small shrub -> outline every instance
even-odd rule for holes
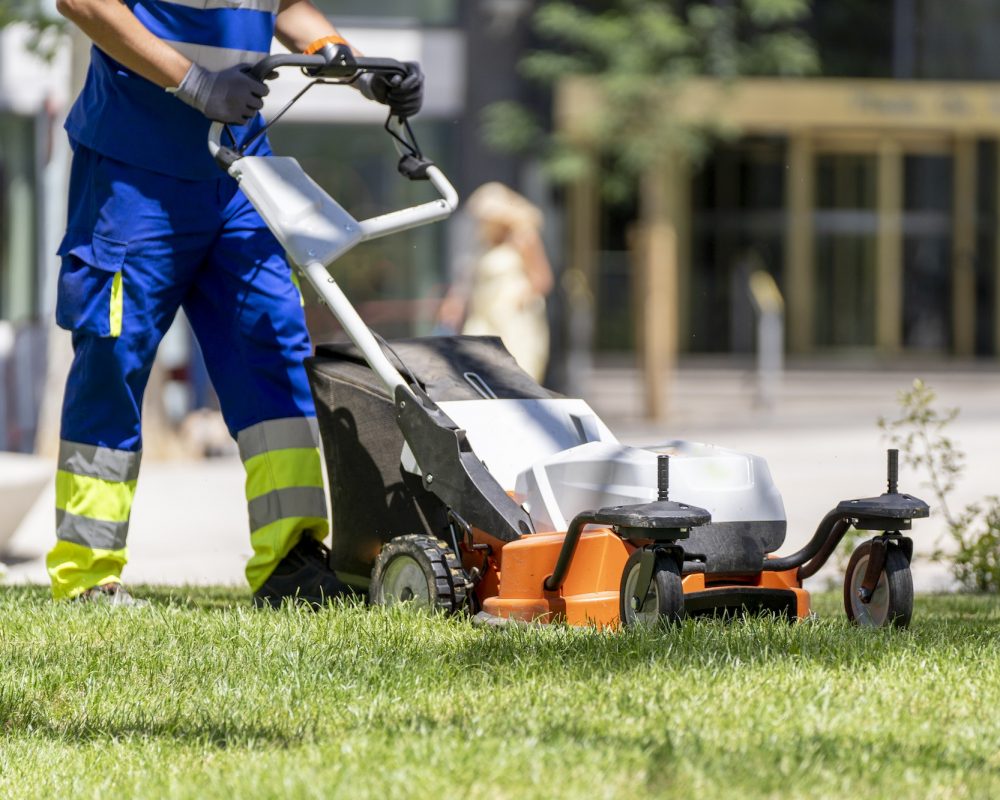
[[[919,379],[914,381],[912,388],[898,393],[899,413],[895,419],[879,418],[878,424],[891,444],[901,450],[905,463],[924,471],[927,477],[924,485],[931,489],[933,502],[945,519],[949,539],[956,546],[953,553],[937,548],[932,556],[935,561],[950,563],[951,572],[963,590],[978,592],[1000,592],[1000,497],[992,495],[957,512],[953,511],[949,499],[964,469],[964,454],[947,434],[947,428],[958,416],[959,408],[937,409],[937,394]]]
[[[991,494],[980,504],[970,504],[959,517],[956,524],[949,523],[949,535],[957,545],[956,552],[949,554],[936,550],[935,559],[943,561],[950,561],[952,573],[963,589],[970,591],[1000,593],[1000,497]]]

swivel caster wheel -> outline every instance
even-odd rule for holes
[[[862,601],[862,586],[872,549],[872,541],[867,541],[858,546],[852,555],[845,574],[844,593],[845,610],[850,621],[862,627],[876,627],[892,626],[904,628],[910,624],[913,608],[913,591],[912,578],[908,560],[898,546],[888,544],[884,567],[868,603]]]
[[[657,555],[653,568],[652,578],[640,609],[636,600],[636,589],[640,576],[643,551],[638,549],[629,558],[623,571],[620,592],[620,618],[623,625],[651,627],[664,623],[679,623],[685,616],[684,598],[680,571],[676,561],[667,555]]]

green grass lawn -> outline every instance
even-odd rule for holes
[[[0,589],[0,797],[383,798],[539,798],[736,797],[923,798],[1000,797],[1000,597],[918,597],[910,632],[857,630],[847,626],[837,595],[818,597],[819,620],[796,625],[770,620],[688,622],[672,631],[608,633],[563,627],[482,629],[458,619],[428,618],[412,612],[348,606],[317,614],[295,611],[255,612],[242,594],[205,590],[147,591],[157,602],[150,608],[124,612],[51,604],[41,589]]]

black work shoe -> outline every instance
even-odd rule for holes
[[[302,538],[279,563],[272,573],[254,595],[254,605],[259,608],[266,607],[279,608],[285,600],[307,604],[317,610],[334,599],[349,593],[349,589],[329,566],[330,557],[328,548],[306,533]]]
[[[74,602],[82,604],[89,604],[105,606],[115,608],[136,608],[148,606],[148,601],[135,598],[120,583],[110,583],[89,588],[74,598]]]

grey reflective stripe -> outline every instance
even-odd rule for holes
[[[306,517],[323,519],[327,517],[325,489],[313,487],[293,487],[270,492],[249,502],[248,507],[251,531],[254,532],[267,525],[282,519]]]
[[[78,476],[98,478],[111,481],[123,482],[137,480],[141,458],[141,452],[133,452],[89,445],[62,440],[60,446],[58,469]]]
[[[167,0],[171,3],[200,10],[225,9],[254,10],[275,14],[279,11],[279,0]]]
[[[236,435],[241,458],[245,462],[254,457],[268,451],[296,448],[307,448],[318,447],[318,424],[314,417],[293,417],[262,422],[242,430]]]
[[[72,542],[92,549],[111,550],[120,550],[125,548],[129,522],[112,522],[74,515],[58,509],[56,513],[57,531],[57,538],[62,541]]]
[[[265,52],[247,51],[228,48],[174,41],[166,41],[165,43],[189,59],[205,69],[211,71],[220,71],[241,64],[255,64],[269,53]]]

